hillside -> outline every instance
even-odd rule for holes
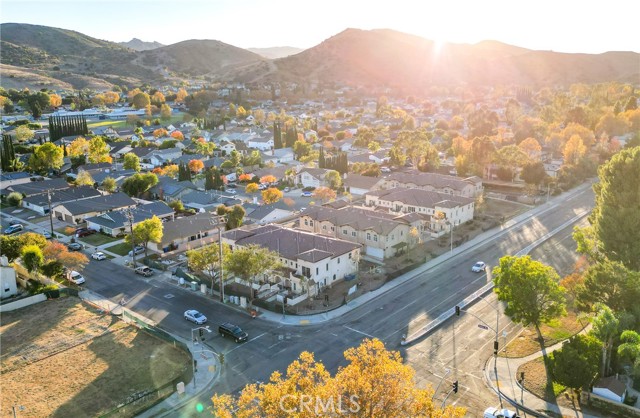
[[[255,53],[265,58],[272,59],[276,59],[294,55],[303,51],[303,49],[292,47],[285,46],[285,47],[256,48],[248,48],[248,51]]]
[[[148,51],[140,52],[134,63],[158,71],[166,66],[172,71],[189,75],[207,75],[213,78],[233,78],[234,69],[249,64],[258,64],[266,60],[263,57],[243,49],[214,40],[189,40]]]
[[[124,47],[132,49],[136,51],[143,51],[150,50],[158,48],[165,46],[160,43],[155,41],[151,42],[146,42],[141,40],[137,38],[134,38],[127,42],[119,42],[118,44]]]

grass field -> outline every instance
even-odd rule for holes
[[[86,124],[89,129],[101,127],[111,127],[115,129],[130,128],[134,130],[135,126],[127,125],[126,120],[104,120],[102,121],[90,122]],[[170,124],[174,124],[179,122],[183,122],[183,113],[177,113],[179,114],[172,115],[170,121],[161,121],[163,126]],[[158,118],[160,117],[158,115],[151,120]]]
[[[105,250],[125,257],[132,248],[131,245],[124,242],[108,247],[105,247]]]
[[[119,238],[112,237],[104,234],[98,233],[94,233],[96,234],[89,235],[85,237],[80,238],[79,240],[92,246],[97,246],[113,242],[120,240]]]
[[[78,417],[99,416],[127,400],[131,395],[159,387],[184,374],[189,375],[191,369],[189,355],[167,343],[124,323],[112,315],[102,313],[74,296],[50,300],[15,311],[2,314],[2,325],[0,329],[2,336],[1,359],[3,415],[9,416],[7,409],[9,405],[22,405],[26,408],[20,412],[19,417]]]

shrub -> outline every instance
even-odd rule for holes
[[[21,202],[23,198],[22,194],[18,192],[12,192],[8,195],[7,199],[7,203],[11,205],[12,206],[20,206]]]

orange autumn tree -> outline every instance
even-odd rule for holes
[[[330,201],[335,200],[337,195],[335,191],[327,187],[319,187],[314,190],[313,195],[314,198],[320,199],[324,202],[325,201]]]
[[[321,362],[315,360],[313,353],[303,352],[287,369],[286,375],[274,371],[268,383],[247,385],[236,399],[228,394],[213,396],[211,410],[215,415],[222,418],[264,416],[277,417],[293,416],[301,418],[325,416],[376,417],[386,418],[397,417],[462,418],[466,412],[464,408],[449,406],[443,409],[432,400],[433,390],[429,387],[423,389],[416,386],[414,369],[404,363],[398,352],[388,351],[379,339],[365,339],[360,346],[348,349],[344,355],[349,364],[341,367],[333,378]]]
[[[175,139],[179,141],[183,141],[184,140],[184,136],[182,132],[175,130],[177,131],[173,131],[170,136]]]
[[[277,180],[275,176],[271,175],[266,175],[260,178],[260,183],[262,184],[266,184],[275,183]]]
[[[255,193],[259,191],[259,187],[257,183],[248,183],[246,187],[245,188],[246,193],[251,194]]]
[[[254,177],[250,174],[244,173],[245,174],[241,174],[238,178],[238,181],[242,183],[252,181],[250,180]]]
[[[196,159],[194,159],[189,161],[188,166],[192,173],[199,173],[204,167],[204,163],[200,160]]]
[[[168,136],[168,132],[166,129],[162,128],[159,128],[153,131],[153,135],[156,139],[157,138]]]
[[[59,107],[62,103],[62,97],[57,94],[51,94],[49,95],[50,101],[50,106],[56,108],[54,107]]]

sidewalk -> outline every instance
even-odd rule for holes
[[[538,397],[525,389],[522,392],[522,387],[517,380],[517,371],[520,366],[524,364],[542,357],[542,350],[528,356],[520,358],[497,357],[497,361],[495,365],[497,369],[498,381],[503,400],[504,406],[510,409],[515,409],[512,405],[516,404],[525,406],[526,408],[541,412],[549,411],[564,416],[569,416],[579,418],[597,418],[598,416],[583,413],[581,410],[577,410],[548,402]],[[484,368],[484,377],[489,387],[497,392],[496,378],[494,366],[494,359],[492,355],[487,361]],[[561,349],[564,341],[545,348],[547,355],[556,350]],[[579,334],[588,332],[591,326],[587,326]],[[522,396],[523,402],[520,402]]]

